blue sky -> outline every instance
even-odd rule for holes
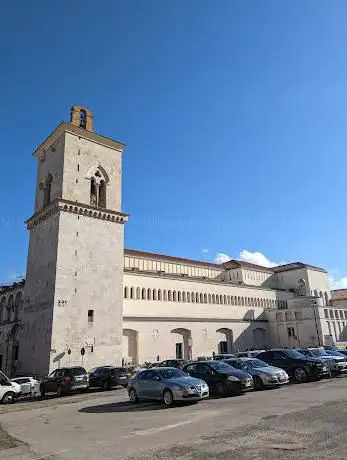
[[[334,277],[336,285],[347,285],[346,231],[347,107],[347,1],[310,0],[265,1],[203,0],[143,0],[61,1],[57,4],[45,1],[25,2],[4,0],[0,20],[1,66],[0,79],[1,91],[0,122],[2,137],[2,192],[0,196],[0,234],[1,240],[0,281],[6,282],[25,272],[28,234],[22,222],[32,214],[36,164],[30,153],[63,119],[68,119],[71,104],[84,104],[94,111],[96,130],[127,143],[123,173],[123,210],[131,214],[126,230],[126,247],[204,260],[214,260],[217,254],[254,261],[276,262],[301,260],[327,268]]]

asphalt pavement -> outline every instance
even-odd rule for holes
[[[0,434],[0,459],[30,460],[34,459],[49,460],[108,460],[125,459],[144,460],[156,458],[165,459],[267,459],[347,459],[347,378],[340,378],[245,394],[241,396],[208,400],[192,405],[167,408],[160,404],[144,403],[133,406],[128,402],[126,392],[122,390],[56,398],[45,401],[19,403],[12,406],[0,406],[0,423],[7,438],[7,447],[2,447]]]

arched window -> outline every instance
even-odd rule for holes
[[[51,187],[53,178],[51,174],[49,174],[44,185],[44,195],[43,206],[44,206],[48,205],[51,201]]]
[[[185,302],[186,302],[186,293],[184,290],[182,293],[182,301]]]
[[[79,118],[79,126],[82,128],[86,129],[87,114],[85,110],[84,109],[80,109]]]
[[[6,319],[7,321],[11,321],[12,319],[12,312],[14,308],[13,309],[14,303],[14,299],[12,295],[11,295],[8,300],[8,302],[6,314]]]
[[[172,301],[172,293],[170,289],[168,292],[168,301]]]
[[[165,290],[163,290],[163,300],[166,301],[167,301],[167,291]]]
[[[157,300],[157,293],[156,289],[153,289],[153,293],[152,296],[153,300]]]
[[[318,292],[315,288],[314,293],[314,297],[318,297]]]
[[[181,302],[182,298],[181,297],[181,292],[179,291],[178,290],[177,297],[178,302]]]
[[[237,304],[240,305],[241,305],[241,298],[239,297],[237,297]]]
[[[216,295],[212,294],[212,303],[215,304],[215,296]]]
[[[95,178],[93,178],[91,179],[90,188],[90,204],[93,206],[97,206],[97,194],[96,189]]]
[[[204,302],[203,295],[201,292],[200,297],[200,303],[203,303]]]
[[[130,298],[133,299],[134,299],[134,289],[132,286],[130,289]]]
[[[124,298],[128,298],[128,287],[124,287]]]
[[[162,300],[161,288],[160,290],[159,288],[158,293],[158,299],[159,301]]]
[[[107,207],[106,192],[108,180],[108,177],[105,171],[99,166],[93,173],[88,172],[88,177],[90,177],[90,204],[96,207],[105,208]]]
[[[190,292],[187,292],[187,302],[190,302],[191,300]]]
[[[208,303],[211,304],[212,303],[212,299],[211,294],[208,294]]]
[[[298,295],[302,296],[307,295],[307,292],[306,283],[304,279],[299,279],[297,286],[297,289]]]
[[[241,297],[241,305],[244,306],[244,299],[245,298]]]
[[[99,190],[99,204],[98,206],[102,208],[106,208],[106,184],[104,180],[102,180],[100,181]]]
[[[136,292],[136,299],[140,299],[140,289],[141,288],[137,287]]]
[[[231,303],[231,298],[228,294],[227,299],[227,304],[230,305]]]
[[[220,304],[219,303],[220,298],[218,294],[216,296],[216,304]]]
[[[325,301],[325,305],[329,305],[329,299],[328,294],[326,291],[324,294]]]
[[[145,300],[146,300],[146,290],[144,287],[142,290],[142,299]]]
[[[207,295],[205,292],[204,297],[204,303],[207,303]]]
[[[173,301],[177,301],[177,297],[175,289],[173,292]]]
[[[195,293],[192,292],[191,295],[191,300],[194,304],[195,302]]]
[[[148,300],[152,300],[152,291],[149,287],[147,290],[147,298]]]

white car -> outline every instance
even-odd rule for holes
[[[36,379],[33,377],[28,377],[25,376],[21,377],[17,377],[12,379],[11,381],[17,383],[21,388],[21,396],[37,397],[41,395],[40,388],[40,382]]]
[[[11,382],[11,381],[4,373],[0,371],[0,401],[5,404],[9,404],[14,402],[16,398],[20,395],[21,391],[21,387],[18,383],[14,382]]]

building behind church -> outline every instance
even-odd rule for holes
[[[93,128],[93,113],[83,106],[72,106],[70,122],[62,122],[33,153],[37,166],[34,214],[26,222],[30,237],[25,281],[0,287],[0,369],[11,375],[21,372],[44,374],[59,366],[82,365],[89,369],[98,365],[129,363],[135,364],[175,357],[189,359],[240,350],[273,346],[316,346],[347,341],[347,290],[330,292],[327,273],[324,269],[299,262],[268,268],[236,260],[218,264],[128,249],[124,249],[124,226],[128,218],[121,205],[122,155],[126,145],[95,132]]]

